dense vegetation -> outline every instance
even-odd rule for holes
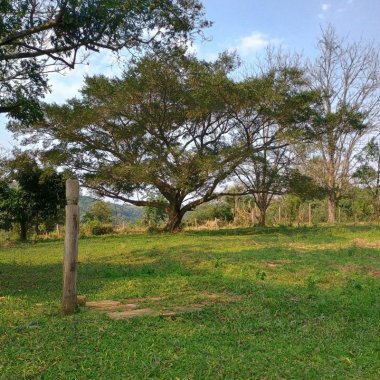
[[[301,207],[308,207],[308,223],[327,221],[332,224],[342,220],[341,212],[354,221],[379,219],[380,215],[380,149],[377,135],[380,106],[380,62],[378,54],[372,45],[348,44],[340,39],[332,27],[323,30],[319,43],[320,58],[306,65],[291,56],[270,51],[258,69],[245,78],[236,80],[232,74],[239,65],[239,59],[233,54],[223,53],[213,62],[200,61],[180,47],[156,50],[130,60],[127,68],[120,78],[87,77],[80,98],[71,99],[65,105],[45,104],[43,118],[39,122],[26,124],[22,121],[9,123],[10,129],[25,136],[24,143],[36,142],[35,153],[43,160],[62,167],[99,195],[156,211],[165,229],[172,232],[180,230],[185,215],[205,203],[219,201],[224,197],[248,196],[252,224],[266,225],[274,204],[293,202],[292,211],[283,215],[279,205],[277,222],[272,219],[271,224],[304,223],[304,217],[295,218],[294,214],[301,214]],[[325,199],[328,217],[317,218],[312,210]],[[368,205],[359,205],[361,195],[368,199]]]

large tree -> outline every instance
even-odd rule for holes
[[[2,0],[0,6],[0,113],[5,113],[20,120],[30,121],[42,116],[38,100],[48,89],[47,73],[73,67],[77,63],[83,61],[86,53],[103,49],[118,51],[124,48],[128,49],[171,44],[174,39],[186,40],[192,32],[208,25],[203,19],[203,8],[199,0],[162,0],[158,1],[136,0],[55,0],[46,1],[25,0]]]
[[[54,105],[46,106],[46,122],[35,125],[33,132],[39,141],[44,138],[46,149],[50,143],[50,158],[57,158],[58,162],[74,169],[88,187],[95,189],[99,194],[140,206],[151,206],[164,209],[168,215],[167,230],[173,231],[178,230],[184,214],[198,205],[216,198],[217,188],[231,173],[244,155],[245,143],[237,140],[235,130],[236,122],[232,117],[230,97],[235,91],[236,85],[226,76],[234,60],[224,55],[214,63],[203,62],[176,52],[169,54],[147,56],[130,65],[122,78],[111,80],[101,76],[88,78],[80,100],[74,99],[62,106]],[[147,194],[161,194],[164,199],[152,200]],[[30,129],[20,127],[25,133]]]
[[[311,167],[308,174],[314,174],[314,178],[328,191],[328,221],[332,223],[336,222],[336,209],[337,203],[348,183],[356,150],[359,142],[366,132],[379,125],[380,97],[380,60],[378,50],[374,46],[361,42],[351,43],[338,37],[334,29],[330,26],[322,31],[322,35],[318,45],[319,49],[319,55],[315,62],[310,64],[308,70],[312,87],[321,91],[322,100],[319,112],[319,118],[314,122],[315,142],[309,146],[308,157],[313,159]]]

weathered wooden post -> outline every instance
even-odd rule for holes
[[[311,203],[309,203],[308,206],[308,223],[310,227],[312,224],[312,212]]]
[[[79,181],[72,179],[66,180],[66,213],[65,232],[64,255],[63,291],[63,315],[72,315],[75,311],[77,299],[77,292],[76,285],[77,273],[76,269],[77,265],[78,249],[79,212],[79,208],[78,204],[79,198]]]

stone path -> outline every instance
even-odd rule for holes
[[[166,297],[151,297],[127,299],[121,301],[109,300],[105,300],[86,302],[85,306],[89,308],[97,311],[106,313],[111,319],[118,320],[125,320],[140,316],[176,316],[176,315],[201,311],[205,307],[212,304],[221,303],[226,303],[238,300],[238,297],[224,293],[202,293],[196,298],[201,298],[201,301],[194,303],[189,302],[187,305],[176,305],[167,307],[163,306],[161,301],[163,301]]]

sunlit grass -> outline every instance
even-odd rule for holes
[[[63,241],[19,245],[0,249],[0,379],[153,379],[237,379],[265,378],[316,379],[324,378],[347,379],[380,379],[380,271],[380,249],[355,243],[355,239],[371,242],[380,241],[379,227],[360,227],[243,229],[212,231],[191,231],[174,235],[165,234],[94,237],[80,240],[78,290],[90,300],[161,296],[163,306],[182,305],[200,301],[208,292],[232,297],[228,302],[214,302],[198,312],[171,317],[141,317],[128,321],[113,321],[103,314],[82,307],[75,316],[63,318],[60,313]]]

